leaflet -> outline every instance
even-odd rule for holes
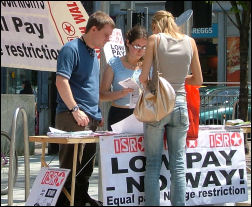
[[[130,101],[129,106],[130,108],[134,108],[138,100],[140,92],[139,89],[140,91],[139,87],[140,89],[139,85],[138,85],[136,80],[132,77],[128,78],[124,80],[119,82],[120,85],[125,88],[132,88],[134,90],[131,94],[130,92]]]

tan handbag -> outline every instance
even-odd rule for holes
[[[157,53],[157,36],[155,39],[155,64],[153,64],[154,67],[152,75],[152,79],[148,81],[148,83],[146,89],[141,91],[139,98],[134,110],[134,114],[139,121],[144,122],[155,122],[159,121],[172,112],[175,104],[175,96],[176,98],[175,92],[173,88],[169,82],[167,80],[160,76],[160,74],[158,70],[159,63]]]

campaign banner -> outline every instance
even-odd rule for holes
[[[28,206],[55,206],[62,189],[67,178],[70,172],[70,169],[57,168],[53,168],[43,167],[40,171],[34,182],[30,193],[25,205]]]
[[[1,1],[1,67],[9,67],[27,69],[56,72],[57,57],[61,48],[65,43],[81,36],[85,31],[87,21],[89,17],[80,1]]]
[[[247,201],[248,199],[246,164],[243,139],[243,133],[236,131],[214,130],[199,130],[199,139],[186,142],[186,168],[186,205],[190,206],[197,205],[217,204]],[[145,198],[144,191],[144,182],[146,158],[144,154],[144,137],[137,135],[116,135],[118,136],[100,137],[100,143],[103,201],[104,205],[113,206],[125,206],[144,205]],[[164,147],[162,157],[162,166],[160,174],[160,202],[162,206],[166,206],[171,205],[170,200],[170,182],[169,161],[166,140],[164,140]]]
[[[113,31],[111,36],[109,42],[107,42],[104,46],[104,50],[106,61],[107,62],[113,57],[118,57],[125,56],[126,54],[126,52],[123,38],[122,34],[121,29],[115,28]]]

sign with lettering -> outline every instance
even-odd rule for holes
[[[57,168],[52,168],[42,167],[40,171],[34,182],[30,193],[28,198],[26,202],[26,206],[55,206],[58,198],[60,194],[68,175],[69,175],[70,171],[70,169]]]
[[[125,49],[124,42],[121,30],[116,28],[113,31],[111,36],[110,37],[110,41],[105,44],[104,49],[104,50],[106,61],[107,62],[113,57],[120,57],[126,55],[126,51]]]
[[[212,23],[212,27],[206,28],[192,28],[192,32],[191,36],[194,38],[214,38],[218,37],[218,24],[214,23],[213,25]]]
[[[199,130],[199,139],[187,141],[186,156],[186,184],[186,205],[190,206],[199,205],[230,203],[234,202],[247,201],[248,197],[246,165],[245,152],[244,151],[243,134],[236,131],[214,130]],[[102,172],[103,204],[107,206],[120,206],[124,205],[135,206],[143,206],[145,201],[144,188],[144,182],[146,158],[144,154],[144,136],[132,135],[125,136],[119,135],[108,137],[100,137],[101,168]],[[166,140],[164,140],[164,147],[162,157],[162,166],[160,174],[160,202],[162,206],[166,206],[171,205],[170,200],[170,183],[169,160]]]
[[[60,49],[65,43],[81,36],[85,31],[88,18],[89,18],[80,1],[1,1],[1,66],[45,71],[56,71],[57,58]]]

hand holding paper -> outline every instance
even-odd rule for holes
[[[130,95],[130,105],[129,103],[130,108],[134,108],[139,97],[139,85],[138,85],[136,80],[132,77],[131,77],[129,78],[128,78],[124,80],[119,82],[120,85],[125,88],[129,88],[133,89],[132,93]]]

